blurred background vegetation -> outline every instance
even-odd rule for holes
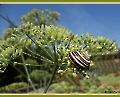
[[[90,76],[90,79],[87,79],[82,76],[82,74],[77,74],[77,76],[75,77],[69,75],[65,75],[67,74],[61,76],[57,75],[55,77],[52,84],[51,84],[49,90],[48,88],[48,93],[105,93],[105,91],[113,91],[120,92],[120,52],[118,49],[118,52],[101,55],[96,55],[96,58],[93,60],[95,65],[94,64],[94,68],[90,69],[88,72]],[[27,79],[17,71],[10,65],[9,64],[4,73],[0,73],[0,93],[32,93],[33,91],[32,87],[29,83]],[[50,66],[46,68],[44,64],[47,64],[41,60],[35,59],[37,58],[32,58],[26,55],[24,55],[26,64],[33,64],[34,66],[32,67],[28,65],[27,68],[31,79],[34,84],[34,87],[38,90],[36,91],[43,94],[44,88],[47,84],[49,79],[50,79],[53,68],[54,67]],[[20,23],[23,24],[28,22],[32,22],[34,26],[35,25],[39,26],[43,24],[44,25],[48,25],[52,24],[55,25],[55,22],[60,20],[60,14],[57,12],[52,12],[48,10],[41,11],[37,9],[35,9],[33,10],[22,17],[21,16]],[[4,19],[10,23],[9,27],[8,27],[7,31],[5,31],[4,35],[1,35],[0,40],[1,41],[0,43],[1,45],[2,41],[8,38],[11,32],[12,31],[8,31],[10,27],[11,28],[15,28],[15,24],[8,18],[10,17],[5,17],[1,15],[0,16],[0,17]],[[25,72],[25,70],[23,66],[21,65],[14,65],[21,70],[24,74]],[[35,47],[37,48],[33,48],[33,51],[37,52],[38,54],[43,52],[39,50],[39,48]],[[14,60],[14,61],[19,62],[21,62],[21,58],[19,57],[15,59]],[[26,52],[29,52],[27,49]]]

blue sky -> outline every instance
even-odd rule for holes
[[[120,47],[120,26],[120,4],[36,4],[38,5],[32,4],[4,4],[0,5],[0,14],[3,14],[1,15],[6,16],[8,13],[9,18],[17,25],[19,25],[20,19],[20,17],[26,14],[32,10],[32,9],[36,8],[41,10],[48,9],[52,11],[56,11],[60,13],[60,22],[58,22],[58,24],[66,27],[66,29],[73,30],[71,31],[75,34],[81,35],[79,34],[86,34],[86,32],[88,32],[96,37],[99,36],[103,36],[111,39],[116,41],[119,47]],[[8,27],[9,23],[8,23],[4,20],[1,17],[0,20],[0,32],[3,33],[4,29]]]

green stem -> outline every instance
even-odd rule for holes
[[[69,82],[77,87],[77,86],[74,82],[73,80],[72,82],[72,80],[68,75],[67,73],[65,76]]]
[[[13,63],[9,64],[19,72],[27,79],[27,76],[20,70],[13,65],[11,64]]]
[[[55,49],[55,44],[53,45],[53,50],[54,50],[54,58],[56,63],[55,65],[55,67],[53,71],[53,73],[46,87],[46,78],[45,78],[46,77],[45,75],[47,74],[45,74],[45,71],[44,71],[44,93],[46,93],[50,85],[51,84],[56,73],[58,68],[58,60],[57,60],[57,56],[56,56],[56,49]],[[45,69],[44,70],[45,70]]]
[[[32,56],[24,52],[22,53],[30,57],[32,57],[41,61],[41,60],[45,62],[52,63],[53,63],[53,62],[47,59],[46,57],[46,59],[35,57],[37,56],[32,55]]]
[[[68,74],[65,75],[65,76],[69,82],[75,86],[76,86],[76,87],[78,91],[78,87],[76,83],[75,85],[75,82],[70,78]]]
[[[83,48],[84,49],[87,47],[87,43]]]
[[[46,65],[36,65],[28,64],[30,65],[25,64],[28,66],[34,66],[32,67],[37,66],[41,66],[39,67],[44,66],[48,66]],[[21,65],[25,65],[22,63],[17,63],[17,64]],[[53,66],[55,64],[49,64],[49,66]]]
[[[45,92],[46,84],[46,75],[45,66],[43,67],[44,73],[44,90]]]
[[[26,65],[25,62],[23,54],[21,55],[24,66],[27,76],[27,78],[32,87],[35,92],[36,90],[30,78],[30,76]]]
[[[45,48],[40,47],[28,34],[25,35],[35,44],[38,45],[40,49],[44,52],[54,61],[54,59],[50,53],[45,50],[43,49]]]
[[[54,77],[57,71],[58,67],[59,66],[55,65],[55,68],[54,68],[52,76],[49,81],[44,91],[44,93],[46,93],[48,89],[49,88],[51,83],[52,83]]]
[[[41,60],[43,60],[47,61],[51,63],[53,63],[53,61],[49,60],[49,59],[44,57],[44,56],[37,54],[29,49],[29,48],[26,47],[27,50],[32,53],[38,56],[39,57],[41,57]],[[24,53],[25,53],[25,52],[24,51]],[[27,53],[26,52],[26,54],[27,54]],[[32,57],[33,57],[33,56],[32,55]],[[40,58],[38,58],[38,59],[39,59]]]

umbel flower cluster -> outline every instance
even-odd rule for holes
[[[79,51],[84,51],[90,59],[90,68],[93,64],[92,60],[96,57],[93,56],[97,55],[100,55],[109,54],[109,52],[115,52],[117,51],[117,47],[115,42],[111,40],[100,36],[96,38],[94,36],[87,33],[86,35],[83,34],[79,36],[78,35],[74,35],[71,31],[67,30],[63,27],[59,26],[52,26],[54,25],[46,26],[42,25],[41,27],[39,26],[35,26],[31,23],[26,23],[28,24],[23,24],[21,25],[17,28],[12,29],[12,28],[7,29],[6,32],[9,37],[5,40],[2,40],[0,45],[1,49],[0,47],[1,52],[0,53],[0,72],[4,72],[9,63],[12,62],[15,64],[17,64],[17,62],[13,62],[13,58],[14,59],[18,57],[22,54],[26,54],[30,56],[32,56],[31,55],[25,52],[25,49],[29,50],[29,51],[37,56],[37,58],[38,58],[49,64],[47,65],[56,65],[58,68],[58,73],[63,74],[67,72],[68,73],[77,74],[77,71],[74,66],[73,66],[71,61],[70,61],[68,56],[70,52]],[[38,54],[31,50],[30,48],[32,47],[36,47],[36,46],[43,52],[42,54]],[[73,73],[73,68],[75,69]]]

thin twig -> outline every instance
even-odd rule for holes
[[[44,52],[54,61],[54,59],[51,55],[51,54],[47,52],[47,51],[43,49],[39,46],[40,49]],[[33,43],[39,45],[27,34],[26,34],[28,37]]]
[[[8,17],[6,18],[0,14],[0,18],[1,17],[9,23],[16,28],[18,27],[14,24],[13,23]]]
[[[28,80],[30,83],[34,91],[36,91],[36,90],[30,78],[30,76],[26,65],[25,62],[23,54],[21,55],[24,66],[28,79]]]
[[[41,55],[34,52],[28,48],[26,47],[27,50],[32,53],[38,56],[38,57],[42,57],[40,58],[38,58],[38,59],[49,62],[49,63],[53,63],[54,62],[45,57]],[[32,55],[32,57],[33,57],[33,56]]]
[[[55,65],[55,68],[54,68],[52,76],[49,81],[44,91],[44,93],[46,93],[48,89],[49,88],[51,83],[52,83],[54,77],[57,71],[58,67],[59,66]]]

